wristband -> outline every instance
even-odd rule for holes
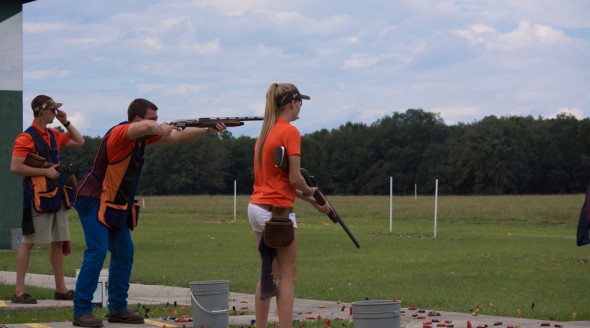
[[[62,125],[67,128],[71,123],[69,120],[64,124]]]

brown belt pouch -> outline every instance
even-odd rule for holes
[[[265,227],[263,231],[263,237],[265,242],[269,247],[276,248],[282,248],[288,246],[293,242],[294,238],[294,232],[293,223],[290,219],[286,218],[281,218],[273,217],[268,221],[266,222]]]

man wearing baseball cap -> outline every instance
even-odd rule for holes
[[[59,170],[59,151],[61,147],[82,146],[85,140],[80,133],[67,118],[67,113],[59,109],[63,103],[57,103],[51,97],[40,95],[33,99],[31,106],[33,110],[34,118],[31,126],[17,136],[14,142],[11,164],[11,173],[23,176],[23,211],[22,224],[23,238],[18,252],[16,269],[17,273],[15,293],[12,297],[12,303],[36,304],[37,300],[25,291],[25,277],[29,263],[31,251],[35,244],[50,244],[50,250],[49,257],[55,279],[55,287],[54,300],[72,300],[74,296],[74,291],[68,289],[64,279],[63,256],[69,254],[69,240],[69,232],[67,212],[74,200],[75,186],[68,185],[65,174]],[[41,156],[52,165],[45,165],[41,167],[34,167],[27,165],[26,159],[29,154]],[[64,133],[50,127],[46,127],[57,119],[69,133]]]

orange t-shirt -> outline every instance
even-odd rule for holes
[[[275,166],[274,155],[276,148],[280,146],[284,146],[286,150],[287,156],[297,155],[301,155],[300,151],[301,141],[300,132],[292,125],[283,119],[279,118],[269,133],[265,142],[262,148],[261,165],[254,164],[254,189],[251,200],[252,204],[267,204],[280,207],[292,207],[295,199],[295,188],[291,185],[288,173]],[[255,159],[257,154],[255,149]]]
[[[128,130],[131,124],[121,124],[114,127],[110,130],[106,145],[102,146],[105,141],[103,136],[100,147],[104,147],[107,156],[102,156],[100,148],[92,167],[92,171],[86,174],[79,185],[77,193],[79,197],[83,197],[100,198],[103,191],[107,189],[103,186],[103,179],[108,165],[122,161],[129,156],[133,151],[136,141],[128,138]],[[147,140],[147,143],[152,143],[160,139],[162,136],[155,136]]]
[[[14,146],[12,156],[17,157],[25,158],[30,153],[37,153],[36,148],[32,137],[29,133],[23,132],[16,137],[14,142]],[[47,129],[52,131],[55,138],[57,149],[59,151],[61,147],[67,143],[71,139],[70,135],[61,132],[52,128],[47,127]],[[40,128],[34,120],[32,125],[35,129],[43,138],[49,146],[51,145],[50,140],[50,136],[48,132],[44,131]]]
[[[111,131],[106,146],[108,157],[109,163],[115,163],[127,157],[132,151],[136,141],[137,140],[129,139],[128,134],[128,130],[131,124],[124,124],[113,127]],[[146,144],[150,144],[162,138],[159,136],[155,136],[147,140]]]

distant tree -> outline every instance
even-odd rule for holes
[[[331,191],[338,194],[356,194],[363,190],[366,183],[361,177],[369,165],[374,162],[372,150],[369,146],[368,128],[365,124],[357,123],[348,123],[333,131],[330,137],[327,141],[329,146],[325,148],[329,154],[330,164],[330,173],[331,179],[328,186]]]
[[[86,173],[90,171],[92,165],[97,151],[101,141],[101,137],[92,137],[84,136],[85,144],[81,147],[72,147],[62,148],[60,151],[60,159],[63,164],[71,164],[74,171],[78,179],[82,178]]]
[[[494,116],[488,116],[481,121],[468,126],[461,142],[456,143],[457,148],[453,149],[452,155],[450,159],[451,164],[457,166],[460,171],[456,181],[457,187],[462,186],[463,193],[486,194],[494,194],[515,193],[519,191],[519,186],[525,183],[530,176],[528,155],[535,150],[527,147],[531,143],[526,140],[527,133],[523,130],[527,126],[513,118],[498,118]]]
[[[240,136],[242,137],[224,140],[225,147],[230,150],[229,153],[228,181],[226,181],[226,186],[230,187],[222,191],[225,193],[233,193],[233,182],[236,181],[236,189],[239,194],[248,194],[252,193],[253,189],[254,175],[253,171],[254,151],[256,140],[257,139],[245,136]]]
[[[222,136],[210,135],[189,143],[167,146],[154,145],[145,149],[145,162],[139,189],[139,193],[156,195],[167,194],[215,194],[228,187],[229,149],[220,146]]]
[[[540,120],[537,131],[539,140],[537,159],[540,163],[537,168],[535,183],[536,189],[541,193],[569,193],[582,191],[587,183],[588,175],[588,163],[584,159],[589,153],[589,134],[583,134],[588,132],[588,123],[587,119],[581,123],[574,117],[568,114],[559,114],[555,119]]]
[[[387,194],[389,190],[389,177],[393,178],[393,186],[395,194],[412,194],[417,183],[420,193],[434,193],[434,180],[439,178],[439,192],[446,194],[530,194],[575,193],[584,192],[590,178],[590,119],[579,120],[568,114],[560,114],[551,119],[513,116],[500,117],[488,116],[480,121],[447,126],[439,115],[419,109],[409,109],[404,112],[393,112],[369,125],[349,122],[336,129],[324,129],[302,136],[302,165],[315,175],[324,191],[330,194]],[[152,146],[146,148],[144,172],[139,187],[139,193],[156,195],[175,194],[233,194],[234,180],[239,194],[252,193],[253,175],[253,155],[256,138],[244,137],[235,138],[229,130],[219,134],[210,135],[191,143],[166,147]],[[79,178],[89,171],[101,141],[100,137],[86,137],[85,146],[63,149],[61,153],[61,163],[72,164]]]
[[[386,177],[393,176],[394,190],[404,194],[413,193],[415,184],[430,186],[428,192],[433,188],[437,163],[444,164],[446,160],[446,154],[443,146],[448,136],[448,129],[438,114],[426,112],[421,109],[409,109],[403,113],[395,112],[391,117],[387,116],[371,125],[373,139],[372,141],[376,154],[377,161],[375,166],[377,170],[382,172],[389,171],[386,176],[380,176],[380,182],[373,182],[381,190],[388,190]]]

